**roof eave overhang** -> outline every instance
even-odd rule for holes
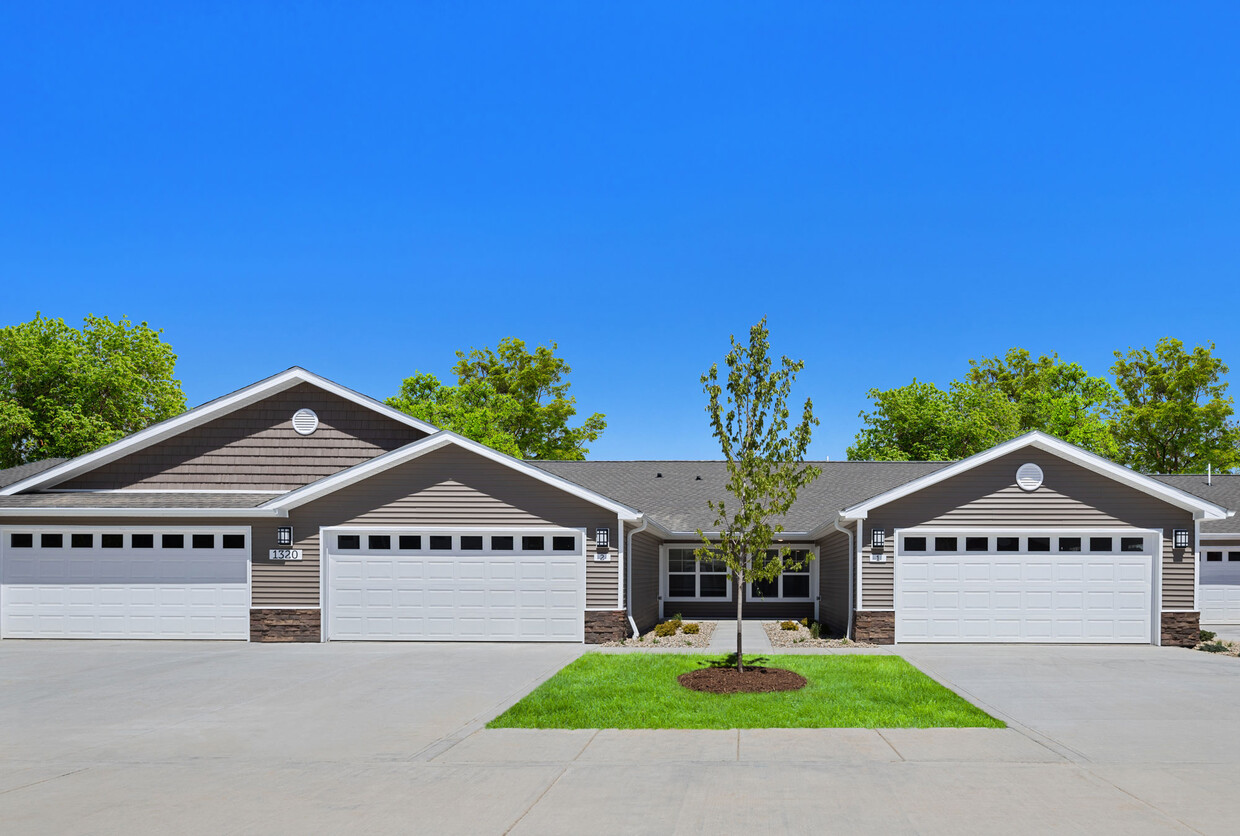
[[[94,508],[76,507],[72,508],[58,507],[1,507],[0,518],[14,518],[77,517],[81,518],[114,517],[139,518],[150,517],[170,518],[179,517],[246,518],[275,518],[286,517],[288,513],[278,510],[259,508],[226,509],[222,508]]]

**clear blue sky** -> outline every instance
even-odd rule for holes
[[[507,335],[560,343],[582,411],[606,412],[610,426],[591,458],[716,458],[697,378],[758,317],[769,315],[776,350],[806,360],[800,385],[823,419],[811,455],[840,457],[856,431],[867,388],[959,377],[970,359],[1021,345],[1106,371],[1113,351],[1174,335],[1191,344],[1213,339],[1240,381],[1240,58],[1240,3],[520,3],[5,3],[0,22],[0,325],[27,321],[37,310],[78,324],[86,312],[146,321],[165,330],[192,405],[297,363],[379,398],[416,369],[446,375],[456,348],[491,345]]]

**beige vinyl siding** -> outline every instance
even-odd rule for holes
[[[289,519],[294,529],[295,548],[303,549],[304,561],[290,564],[254,566],[254,598],[256,606],[319,606],[320,528],[336,526],[518,527],[551,526],[585,530],[587,549],[586,564],[587,608],[618,609],[618,562],[614,546],[617,522],[614,513],[471,452],[449,447],[432,452],[292,510]],[[612,562],[596,563],[592,560],[594,528],[608,526],[613,534]],[[274,546],[274,527],[271,544],[263,547],[262,554]]]
[[[819,549],[819,592],[820,600],[819,618],[829,634],[835,636],[846,636],[849,617],[849,592],[850,538],[841,532],[836,531],[817,541]]]
[[[307,383],[298,385],[100,467],[56,486],[75,489],[244,490],[286,491],[294,489],[424,437],[426,433]],[[292,429],[291,416],[300,408],[311,408],[320,418],[319,428],[310,436],[301,436]]]
[[[919,526],[953,528],[965,527],[1082,528],[1130,527],[1162,530],[1163,609],[1192,609],[1194,604],[1195,549],[1173,549],[1172,531],[1176,528],[1195,530],[1191,513],[1044,451],[1027,448],[978,467],[873,510],[863,524],[861,565],[863,593],[860,609],[893,609],[894,530]],[[1033,492],[1022,491],[1015,483],[1016,469],[1025,462],[1037,463],[1044,472],[1044,484]],[[886,563],[871,563],[870,531],[877,527],[887,531]]]
[[[659,621],[659,552],[661,540],[647,531],[636,534],[632,539],[632,552],[628,558],[633,561],[632,568],[633,587],[631,591],[632,597],[632,613],[639,630],[644,632],[652,628]],[[634,527],[628,526],[629,531]]]

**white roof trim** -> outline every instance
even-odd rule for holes
[[[299,367],[294,367],[285,371],[141,430],[91,453],[70,460],[0,489],[0,496],[17,494],[35,488],[64,481],[219,417],[302,383],[308,383],[399,422],[430,434],[438,431],[436,427]]]
[[[617,514],[625,521],[635,521],[641,518],[640,512],[572,482],[450,431],[444,430],[414,442],[296,490],[263,504],[259,508],[289,510],[449,445],[457,446],[496,462]]]
[[[0,507],[0,518],[7,517],[37,518],[48,517],[123,517],[127,518],[170,517],[255,518],[287,517],[287,513],[277,509],[253,508],[130,508],[43,507],[23,506],[19,507]]]
[[[1033,431],[894,488],[843,510],[840,515],[843,520],[866,519],[869,511],[953,477],[978,466],[1023,448],[1032,447],[1046,451],[1142,492],[1194,513],[1194,518],[1210,520],[1229,518],[1234,512],[1189,493],[1110,461],[1098,455],[1039,431]]]

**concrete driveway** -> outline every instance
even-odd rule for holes
[[[409,833],[1023,833],[1233,833],[1240,818],[1233,777],[1240,763],[1240,660],[1169,648],[901,647],[910,661],[1012,724],[1007,730],[804,730],[665,732],[480,730],[487,720],[581,652],[581,647],[399,644],[272,645],[0,641],[0,823],[13,833],[338,833],[346,830]]]

